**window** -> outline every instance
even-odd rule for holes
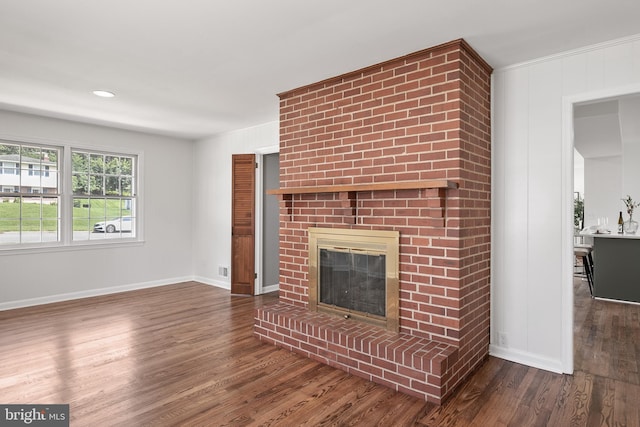
[[[41,170],[41,166],[38,164],[29,164],[28,167],[29,172],[29,176],[42,176],[49,177],[50,166],[46,165],[44,165],[44,170],[45,171]]]
[[[35,245],[44,243],[66,245],[78,242],[132,239],[137,238],[137,168],[138,159],[136,155],[88,150],[72,147],[51,146],[0,140],[0,247],[8,245]]]
[[[0,161],[0,174],[14,175],[18,175],[19,173],[19,163],[10,162],[4,161],[5,162]],[[3,156],[6,157],[13,157],[11,156]]]
[[[135,174],[137,157],[112,153],[103,153],[72,149],[72,177],[74,240],[90,240],[119,237],[135,237],[135,223],[136,219],[135,210],[136,203]]]
[[[0,195],[0,244],[14,244],[56,242],[60,241],[60,204],[61,196],[59,178],[55,171],[60,170],[59,165],[62,151],[60,147],[54,147],[0,142],[0,161],[2,161],[2,173],[0,177],[0,187],[2,191]],[[44,164],[49,165],[50,177],[45,179],[38,174],[30,173],[35,170],[39,172]]]

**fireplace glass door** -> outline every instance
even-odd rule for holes
[[[363,322],[384,327],[390,331],[399,332],[398,302],[399,298],[399,232],[390,230],[372,230],[320,228],[309,227],[309,277],[308,282],[309,292],[308,306],[310,310],[331,314],[358,322]]]
[[[376,253],[363,253],[346,250],[340,250],[320,249],[319,270],[319,303],[339,307],[351,311],[355,311],[376,316],[384,317],[386,313],[386,255]]]

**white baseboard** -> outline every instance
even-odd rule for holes
[[[279,284],[277,284],[268,286],[262,288],[261,294],[264,294],[279,291]]]
[[[46,304],[110,294],[161,286],[169,285],[183,282],[194,281],[227,290],[230,290],[230,282],[226,281],[221,281],[200,276],[194,276],[192,277],[185,277],[173,278],[147,282],[131,284],[113,287],[93,289],[84,291],[66,293],[28,299],[12,301],[0,303],[0,311]],[[273,285],[263,289],[263,293],[273,292],[279,289],[279,285]]]
[[[194,276],[193,280],[201,283],[221,288],[226,290],[230,290],[231,288],[230,282],[226,281],[222,281],[208,278],[200,276]],[[270,293],[271,292],[275,292],[279,290],[279,283],[274,285],[267,286],[261,289],[260,294]]]
[[[195,281],[212,286],[218,287],[224,289],[229,290],[231,289],[230,284],[230,282],[226,281],[222,281],[208,278],[200,276],[196,276],[191,280]]]
[[[554,359],[542,357],[538,355],[513,349],[506,348],[491,344],[489,348],[489,354],[496,357],[536,368],[556,373],[563,373],[562,365],[562,361]]]
[[[142,289],[167,285],[196,280],[192,277],[180,277],[160,280],[105,288],[92,289],[88,290],[47,296],[21,300],[0,303],[0,311],[39,305],[65,301],[91,297]]]

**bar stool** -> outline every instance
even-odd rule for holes
[[[593,249],[592,245],[588,244],[574,244],[574,256],[582,259],[583,266],[588,283],[591,296],[593,297],[593,285],[594,281],[593,276],[594,264],[592,255]]]

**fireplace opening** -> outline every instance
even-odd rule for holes
[[[392,331],[398,331],[398,267],[399,233],[395,231],[329,229],[326,228],[309,228],[309,309],[328,313],[382,326]]]
[[[349,310],[353,310],[377,316],[384,317],[386,313],[385,276],[385,263],[386,255],[380,254],[354,253],[356,252],[337,249],[324,249],[320,249],[319,283],[320,303],[337,306]]]

